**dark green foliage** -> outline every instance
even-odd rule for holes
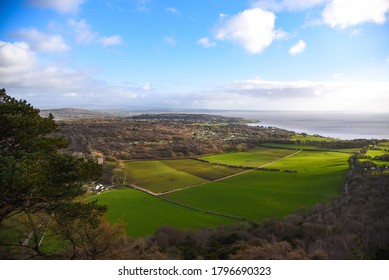
[[[57,130],[57,126],[52,117],[43,118],[39,115],[39,111],[25,101],[17,100],[7,95],[3,88],[0,92],[0,232],[2,236],[7,235],[7,225],[24,220],[28,220],[28,227],[25,223],[20,231],[35,231],[34,227],[42,224],[37,217],[47,216],[52,218],[54,225],[56,220],[70,224],[75,220],[79,220],[89,224],[97,224],[105,208],[96,204],[83,204],[72,201],[86,191],[81,187],[85,182],[97,180],[101,174],[101,169],[94,161],[71,157],[62,151],[67,147],[67,141],[62,137],[56,137],[51,134]],[[39,246],[33,244],[34,254],[40,254]]]

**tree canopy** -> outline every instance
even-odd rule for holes
[[[57,126],[52,115],[46,118],[41,117],[38,110],[23,100],[18,100],[8,95],[4,89],[0,89],[0,244],[8,248],[17,248],[22,247],[25,255],[46,257],[49,252],[42,252],[40,245],[44,236],[48,231],[56,237],[56,241],[60,240],[61,246],[73,244],[74,251],[66,256],[74,258],[76,250],[75,239],[70,230],[76,224],[91,227],[97,227],[106,208],[94,202],[84,203],[75,199],[86,192],[83,184],[100,179],[102,169],[93,160],[74,157],[66,153],[67,142],[63,137],[55,136]]]

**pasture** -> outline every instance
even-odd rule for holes
[[[219,225],[236,222],[236,220],[204,213],[170,203],[137,190],[129,189],[116,190],[104,192],[97,196],[93,196],[89,200],[97,199],[100,204],[108,205],[107,219],[112,223],[116,223],[122,221],[126,223],[126,230],[129,236],[138,237],[152,234],[160,227],[164,225],[187,229],[192,229],[206,227],[215,227]]]
[[[181,188],[195,185],[218,179],[244,171],[244,169],[217,165],[197,160],[189,159],[182,159],[178,160],[159,160],[127,161],[121,161],[118,163],[109,163],[106,168],[107,173],[111,173],[111,176],[115,176],[112,173],[122,173],[124,176],[123,181],[123,185],[133,184],[151,191],[155,193],[161,193]],[[115,168],[111,166],[115,164]]]
[[[223,154],[201,157],[199,158],[213,163],[217,163],[234,166],[240,166],[256,168],[270,163],[278,160],[284,157],[295,153],[295,151],[284,149],[264,147],[260,147],[244,152],[232,152]]]
[[[248,218],[260,222],[269,217],[281,217],[298,208],[313,205],[341,192],[343,187],[345,171],[347,167],[347,161],[348,155],[334,152],[301,152],[291,157],[282,159],[268,167],[282,169],[278,172],[273,172],[257,170],[218,182],[214,182],[190,189],[164,195],[165,198],[209,211]],[[294,170],[298,173],[285,172],[281,170]]]
[[[118,162],[113,170],[121,170],[125,175],[125,182],[136,184],[160,194],[160,198],[136,190],[128,189],[104,192],[96,197],[100,203],[108,205],[107,219],[112,222],[124,221],[127,225],[127,231],[130,236],[142,236],[151,234],[161,226],[166,225],[182,228],[192,229],[204,227],[212,227],[235,222],[240,220],[208,214],[204,212],[238,217],[259,222],[272,217],[283,217],[297,209],[312,206],[342,192],[345,175],[348,165],[349,154],[329,151],[301,151],[263,147],[259,147],[245,152],[237,152],[204,157],[201,158],[224,164],[237,165],[249,167],[257,167],[265,165],[269,168],[281,171],[250,170],[214,164],[192,159],[174,160],[161,160]],[[183,205],[175,205],[162,199],[167,199]],[[184,205],[202,210],[198,211],[181,206]],[[172,189],[176,191],[168,193],[161,193]],[[185,187],[196,185],[190,189]],[[233,174],[237,176],[228,177]]]

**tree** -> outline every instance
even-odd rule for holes
[[[5,246],[11,251],[15,248],[22,248],[22,254],[16,257],[21,258],[35,256],[48,257],[48,253],[39,249],[43,238],[47,231],[54,232],[49,226],[60,224],[63,228],[65,223],[72,225],[75,221],[89,226],[97,227],[106,208],[96,203],[86,203],[76,202],[74,199],[85,193],[84,183],[97,180],[101,175],[101,167],[91,160],[76,158],[66,154],[65,150],[67,143],[65,138],[53,135],[58,128],[51,114],[47,119],[40,116],[39,111],[25,101],[13,98],[6,94],[5,89],[0,89],[0,238],[0,245]],[[70,237],[60,232],[56,238],[64,244],[69,244]],[[15,239],[15,232],[19,234]]]

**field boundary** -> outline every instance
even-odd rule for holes
[[[235,174],[229,175],[225,177],[213,180],[211,180],[208,182],[201,183],[176,189],[173,190],[160,193],[153,193],[145,189],[147,193],[151,193],[154,195],[159,196],[176,192],[191,188],[193,188],[210,183],[215,182],[223,181],[224,180],[237,176],[250,172],[257,170],[263,170],[263,168],[267,166],[275,163],[281,160],[286,158],[291,157],[303,151],[302,149],[299,150],[291,154],[266,164],[260,166],[255,168],[251,168]],[[228,166],[231,167],[239,167],[237,166]],[[138,189],[144,189],[142,188],[138,187],[140,188]]]
[[[170,200],[166,198],[159,196],[162,194],[156,194],[146,189],[140,187],[134,184],[130,184],[129,187],[136,190],[146,193],[152,196],[169,203],[183,207],[189,209],[199,212],[212,215],[224,217],[242,221],[251,222],[251,223],[259,225],[259,222],[258,222],[254,220],[243,217],[231,215],[220,213],[209,211],[194,207],[184,204]]]

